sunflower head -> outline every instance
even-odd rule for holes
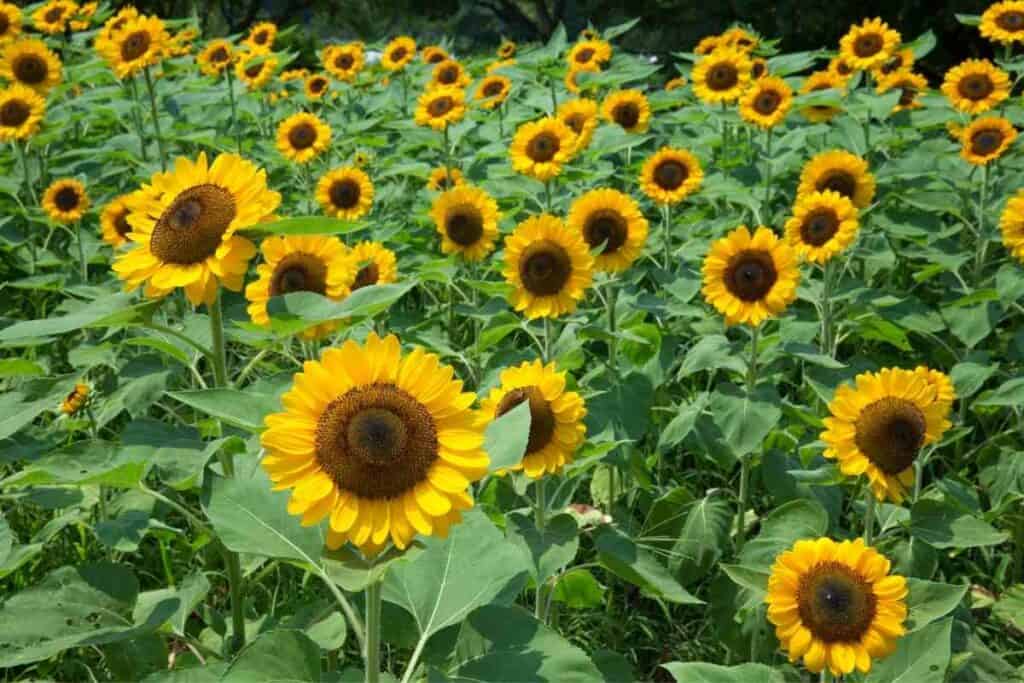
[[[277,130],[277,146],[282,155],[295,162],[302,164],[307,163],[325,151],[330,143],[332,133],[330,127],[316,115],[308,112],[299,112],[282,121]]]
[[[447,50],[438,45],[430,45],[423,47],[420,54],[423,62],[427,64],[437,64],[446,60],[449,56]]]
[[[851,26],[848,32],[840,39],[840,53],[846,63],[855,69],[870,70],[883,63],[891,56],[901,42],[902,38],[898,31],[892,29],[878,17],[874,19],[866,19],[859,25]]]
[[[703,182],[704,174],[699,160],[688,150],[664,147],[645,161],[640,173],[641,188],[648,197],[659,204],[673,204],[678,203],[697,190]]]
[[[508,98],[511,88],[511,79],[506,76],[494,74],[496,75],[490,75],[481,80],[475,92],[475,98],[480,101],[480,106],[485,109],[494,109],[500,106]]]
[[[259,54],[267,54],[272,50],[278,31],[278,27],[273,22],[265,21],[254,24],[251,28],[247,37],[245,38],[244,43],[250,51]]]
[[[567,230],[561,220],[547,213],[524,220],[505,241],[505,278],[513,287],[511,302],[515,309],[530,319],[542,317],[557,317],[572,313],[592,282],[593,260],[581,235],[577,231]]]
[[[1009,97],[1011,86],[1008,74],[987,60],[977,59],[969,59],[952,68],[946,73],[941,89],[955,109],[972,115],[989,111]]]
[[[315,73],[308,76],[304,83],[304,90],[307,98],[314,101],[322,99],[328,92],[330,88],[330,80],[324,75],[319,73]]]
[[[22,25],[22,14],[20,9],[15,5],[4,2],[0,2],[0,46],[9,41],[13,40],[21,33]]]
[[[994,3],[988,7],[982,15],[979,29],[982,36],[991,41],[1006,44],[1024,41],[1024,1],[1018,0],[1007,0]]]
[[[230,42],[222,39],[209,42],[198,55],[196,59],[202,73],[211,76],[216,76],[221,74],[231,63],[233,59],[233,48]]]
[[[348,220],[356,220],[366,215],[371,208],[375,190],[372,182],[369,177],[362,169],[350,166],[336,169],[327,173],[319,180],[316,191],[316,197],[325,213],[336,218]]]
[[[845,83],[858,70],[852,67],[840,54],[830,60],[829,64],[826,70],[843,81]]]
[[[35,10],[32,16],[35,28],[41,32],[52,35],[61,33],[65,31],[78,9],[78,4],[69,0],[50,0]]]
[[[668,80],[665,84],[665,90],[668,91],[678,90],[683,88],[686,86],[687,82],[686,78],[682,76],[678,76]]]
[[[132,229],[128,219],[130,212],[128,204],[129,195],[122,195],[109,202],[102,210],[100,219],[102,238],[106,243],[115,248],[129,243],[129,234]]]
[[[388,43],[384,49],[381,58],[381,63],[388,71],[397,71],[402,69],[416,57],[416,43],[411,37],[405,36],[399,36]]]
[[[309,69],[305,68],[286,69],[279,74],[278,79],[281,83],[285,83],[293,81],[305,81],[310,75]]]
[[[620,272],[628,268],[641,253],[649,231],[648,224],[635,200],[631,197],[615,189],[596,189],[583,194],[572,203],[567,221],[568,227],[579,234],[590,251],[597,254],[594,260],[594,270],[606,272]]]
[[[1024,262],[1024,190],[1019,190],[1007,203],[1000,218],[1000,226],[1003,244],[1010,253],[1019,260]]]
[[[75,386],[62,401],[60,407],[60,411],[64,414],[70,416],[76,414],[85,406],[88,401],[90,393],[90,386],[79,381]]]
[[[766,76],[756,80],[743,96],[740,101],[740,115],[746,121],[764,129],[772,128],[782,122],[790,109],[793,95],[792,90],[782,77]]]
[[[901,71],[882,77],[875,89],[880,94],[895,89],[900,90],[900,97],[893,109],[894,112],[919,108],[923,106],[917,99],[918,95],[927,90],[927,79],[922,75],[909,71]]]
[[[456,60],[451,58],[446,58],[434,66],[432,70],[432,78],[427,88],[449,87],[458,88],[464,88],[469,84],[471,79],[462,64]]]
[[[720,35],[710,35],[701,39],[695,47],[693,51],[695,55],[705,56],[710,54],[720,47],[724,46]]]
[[[263,89],[275,72],[278,63],[276,58],[269,54],[249,53],[240,56],[235,66],[235,74],[241,82],[245,83],[250,91]]]
[[[913,68],[915,60],[913,50],[908,48],[894,52],[889,58],[875,67],[872,71],[873,76],[878,80],[898,72],[907,71]]]
[[[650,106],[646,97],[640,90],[632,89],[613,91],[602,101],[602,114],[605,119],[618,125],[628,132],[633,133],[642,133],[646,131],[649,125],[651,114]]]
[[[517,44],[514,42],[507,39],[503,39],[496,52],[498,58],[503,60],[512,58],[515,56],[517,49]]]
[[[337,79],[346,82],[352,82],[365,65],[365,58],[363,50],[354,44],[350,43],[342,46],[330,46],[323,51],[321,58],[324,68]]]
[[[38,131],[44,115],[46,107],[45,100],[34,90],[16,82],[0,91],[0,142],[28,139]]]
[[[734,48],[744,52],[751,52],[757,49],[760,40],[754,35],[745,29],[738,27],[733,27],[723,33],[720,37],[721,44],[726,47]]]
[[[30,88],[43,95],[62,81],[62,65],[57,55],[47,47],[43,41],[35,39],[24,39],[8,43],[0,54],[0,77],[11,83],[18,83]]]
[[[450,189],[463,184],[464,180],[463,173],[457,168],[448,168],[444,166],[440,166],[435,168],[431,171],[427,181],[427,189],[434,191],[442,191]]]
[[[444,130],[449,124],[461,121],[465,114],[465,93],[460,87],[437,87],[424,92],[419,98],[415,115],[415,121],[417,125],[430,127],[436,130]]]
[[[394,252],[384,247],[381,243],[365,241],[358,244],[351,250],[350,254],[357,270],[355,279],[351,287],[353,291],[360,288],[373,285],[394,283],[397,279],[397,262]]]
[[[846,95],[846,80],[830,71],[819,71],[813,73],[805,79],[800,89],[801,94],[830,90],[838,90],[841,94]],[[803,116],[812,122],[827,122],[843,110],[839,107],[823,104],[804,106],[800,111]]]
[[[585,98],[578,98],[564,101],[557,110],[556,117],[572,130],[574,137],[572,154],[575,155],[587,147],[591,141],[598,124],[598,104],[593,100]]]
[[[801,173],[799,186],[797,192],[798,196],[827,190],[831,190],[850,199],[858,209],[866,209],[871,203],[875,194],[876,185],[874,177],[868,169],[867,161],[858,156],[844,150],[831,150],[816,155],[805,165]]]
[[[858,211],[849,198],[831,190],[826,190],[798,196],[793,212],[793,216],[786,222],[785,229],[787,239],[801,257],[811,262],[822,264],[849,247],[855,239],[859,230]]]
[[[1017,138],[1018,133],[1012,124],[1005,118],[996,116],[978,118],[965,128],[961,135],[961,156],[970,163],[976,165],[985,165],[1001,157]]]
[[[745,225],[741,226],[713,244],[703,263],[703,293],[706,300],[724,316],[727,325],[742,324],[757,326],[765,320],[780,315],[795,298],[800,276],[795,251],[766,227],[760,226],[752,235]]]
[[[712,104],[735,102],[747,88],[751,79],[752,64],[746,52],[732,47],[720,47],[698,61],[691,74],[695,95],[705,103]]]
[[[352,164],[357,167],[362,168],[366,167],[370,164],[371,160],[370,154],[361,150],[354,153],[352,159]]]
[[[163,21],[158,17],[141,15],[124,22],[122,26],[111,34],[109,39],[97,44],[97,48],[119,79],[129,78],[146,68],[156,64],[164,58],[170,40],[170,36]]]
[[[198,31],[194,28],[188,27],[172,35],[166,47],[166,51],[169,56],[175,57],[179,57],[191,54],[193,49],[192,42],[198,35]]]
[[[510,147],[510,154],[514,170],[542,181],[547,181],[561,173],[562,167],[570,158],[574,151],[574,134],[571,129],[555,117],[546,117],[538,121],[524,123],[517,129]]]
[[[90,200],[82,183],[74,179],[67,178],[57,180],[50,184],[43,196],[42,203],[44,210],[52,221],[59,223],[68,224],[80,221],[90,207]]]
[[[496,201],[482,189],[464,184],[447,190],[435,199],[431,212],[437,231],[442,241],[442,251],[446,254],[457,254],[469,261],[480,261],[493,251],[495,241],[498,235],[498,223],[500,216]]]
[[[576,70],[597,71],[611,59],[612,53],[611,45],[605,41],[595,39],[578,42],[571,48],[567,58],[570,70]]]
[[[937,402],[942,403],[946,406],[945,415],[948,419],[952,408],[952,405],[956,398],[956,394],[954,385],[950,376],[938,370],[929,368],[925,366],[917,366],[914,371],[917,375],[921,377],[934,388]]]

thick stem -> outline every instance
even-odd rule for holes
[[[535,482],[536,495],[534,513],[535,511],[535,522],[537,530],[543,536],[546,523],[547,506],[545,480],[542,477]],[[535,604],[535,616],[538,620],[543,621],[544,615],[544,586],[543,582],[538,581],[536,589]]]
[[[664,268],[666,271],[670,270],[671,264],[671,220],[672,204],[666,204],[662,207],[663,221],[663,228]]]
[[[231,135],[235,138],[236,146],[236,150],[240,155],[241,151],[241,137],[239,133],[237,122],[237,108],[234,87],[234,78],[230,66],[225,69],[228,87],[228,91],[231,114]]]
[[[499,134],[499,138],[504,138],[504,102],[497,107],[498,112]]]
[[[863,537],[865,545],[870,546],[873,540],[874,534],[876,503],[876,499],[873,491],[869,485],[866,490],[864,525],[864,530]]]
[[[149,67],[146,67],[143,71],[150,102],[154,128],[160,154],[161,167],[164,172],[167,168],[167,158],[164,140],[162,134],[159,121],[159,116],[154,86]]]
[[[139,138],[140,146],[140,151],[143,161],[148,163],[149,160],[147,148],[147,142],[144,130],[141,111],[142,107],[138,93],[136,81],[133,76],[128,82],[134,104],[132,108],[132,118],[136,129],[136,133]]]
[[[609,366],[612,378],[616,378],[617,370],[617,356],[618,346],[617,329],[616,308],[617,290],[616,283],[610,280],[606,288],[606,308],[608,324],[608,329],[610,337],[609,342]]]
[[[835,355],[834,340],[834,333],[832,315],[832,293],[835,268],[831,260],[824,264],[822,271],[823,275],[821,306],[821,350],[822,354],[831,357]]]
[[[88,268],[84,250],[82,233],[84,232],[80,223],[75,226],[76,239],[81,278],[83,283],[88,283]]]
[[[377,683],[380,679],[380,654],[382,591],[382,582],[378,580],[368,585],[365,590],[366,617],[365,683]]]
[[[769,127],[765,133],[765,170],[764,193],[762,213],[763,217],[766,222],[770,221],[769,209],[771,194],[771,187],[773,170],[772,151],[773,129]]]
[[[213,366],[215,385],[221,387],[228,386],[227,377],[226,354],[220,290],[218,289],[215,299],[208,307],[211,332],[212,347],[211,351]]]
[[[552,104],[552,116],[555,116],[558,108],[558,104],[556,91],[554,79],[549,79],[549,85]]]
[[[552,332],[551,318],[546,316],[543,318],[544,332],[543,354],[542,361],[546,364],[551,361]]]
[[[982,275],[985,263],[989,239],[985,231],[985,214],[987,203],[990,178],[990,165],[984,165],[982,172],[982,180],[979,192],[977,211],[977,236],[978,242],[976,253],[973,276],[971,286],[976,290],[980,288]]]
[[[737,554],[741,551],[745,541],[746,526],[745,519],[749,498],[749,484],[751,463],[753,456],[752,452],[740,455],[740,466],[741,464],[736,523],[736,550]],[[751,332],[751,352],[748,364],[746,378],[746,389],[748,397],[753,393],[757,382],[760,326],[755,326]]]

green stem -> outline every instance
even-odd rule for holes
[[[751,463],[753,454],[748,452],[740,457],[740,466],[741,464],[736,523],[736,550],[737,554],[741,551],[745,541],[745,519],[749,498],[749,484]],[[751,353],[748,363],[746,378],[746,389],[748,397],[752,394],[756,386],[757,381],[760,326],[753,327],[751,334]]]
[[[873,491],[870,486],[866,486],[866,492],[864,526],[864,530],[863,537],[865,545],[869,546],[873,543],[874,533],[876,503],[876,499]]]
[[[81,278],[83,283],[88,283],[88,268],[84,250],[83,239],[82,235],[83,231],[80,223],[75,226],[77,249],[79,261]]]
[[[663,219],[664,263],[664,268],[666,271],[670,270],[671,264],[671,218],[672,204],[665,204],[662,208]]]
[[[226,353],[220,290],[218,289],[216,296],[212,304],[208,306],[208,310],[211,329],[211,336],[212,344],[211,355],[213,366],[215,386],[224,387],[228,386],[227,375]]]
[[[161,167],[164,172],[167,168],[167,157],[165,147],[165,143],[161,131],[155,90],[149,66],[143,70],[150,102],[154,128],[160,154]]]
[[[558,105],[555,84],[554,79],[549,78],[549,85],[552,104],[552,117],[557,113]]]
[[[500,139],[504,137],[504,102],[497,107],[498,112],[499,134]]]
[[[834,333],[832,315],[832,292],[834,276],[834,267],[831,260],[823,265],[823,277],[821,307],[821,353],[832,358],[835,352],[834,345]]]
[[[535,482],[536,497],[535,504],[535,522],[538,532],[543,536],[546,523],[547,504],[545,480],[542,477]],[[538,581],[536,589],[535,604],[535,616],[539,621],[543,621],[544,617],[544,586],[542,582]]]
[[[552,331],[551,318],[546,316],[543,318],[544,334],[544,338],[542,360],[545,364],[549,363],[551,359]]]
[[[134,104],[132,108],[132,116],[136,131],[140,144],[140,151],[143,161],[148,163],[149,160],[147,148],[147,142],[144,130],[141,111],[142,108],[135,79],[131,77],[128,82]]]
[[[545,205],[547,213],[552,213],[553,211],[552,206],[553,202],[551,188],[551,181],[547,181],[544,183],[545,195]]]
[[[609,344],[609,367],[614,381],[617,373],[617,352],[618,348],[617,329],[616,308],[617,290],[616,283],[610,279],[606,287],[606,308],[608,323],[608,330],[610,335]]]
[[[982,181],[979,191],[977,214],[977,237],[979,244],[977,245],[972,286],[976,289],[980,288],[982,273],[984,268],[988,243],[988,236],[985,232],[985,218],[990,178],[990,165],[984,165],[982,172]]]
[[[231,130],[230,132],[235,139],[236,145],[236,150],[240,155],[241,151],[241,137],[238,129],[237,118],[237,108],[234,87],[234,80],[232,70],[229,65],[225,70],[228,87],[228,91],[231,114]]]
[[[366,621],[365,683],[378,683],[380,679],[380,654],[382,591],[382,582],[378,580],[368,585],[365,590],[366,610]]]
[[[765,133],[765,170],[764,193],[762,214],[766,223],[770,221],[769,206],[771,195],[771,187],[773,170],[772,153],[773,129],[769,127]]]
[[[1014,529],[1014,548],[1013,557],[1014,575],[1019,583],[1024,581],[1024,511],[1022,511],[1018,517]]]

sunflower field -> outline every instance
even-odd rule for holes
[[[545,44],[502,44],[461,55],[443,35],[326,41],[312,54],[294,47],[302,29],[257,21],[243,35],[201,36],[196,19],[154,16],[126,6],[51,0],[22,7],[0,1],[0,667],[4,681],[574,682],[579,681],[970,683],[1024,681],[1024,152],[1017,136],[1024,123],[1024,1],[1008,0],[957,20],[990,42],[990,56],[961,62],[938,79],[922,76],[935,34],[908,36],[876,17],[852,25],[837,44],[799,53],[742,25],[678,49],[670,64],[615,47],[637,22],[554,33]]]

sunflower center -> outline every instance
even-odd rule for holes
[[[901,88],[901,94],[898,102],[900,106],[906,107],[912,105],[914,102],[918,92],[915,86],[911,84],[904,84],[900,86]]]
[[[434,117],[442,117],[452,110],[454,106],[454,102],[452,98],[446,95],[446,96],[437,97],[430,101],[428,108],[429,113]]]
[[[527,156],[533,161],[537,163],[542,163],[549,162],[556,155],[560,148],[560,142],[557,136],[548,132],[542,132],[531,139],[527,145],[526,152]]]
[[[897,55],[883,64],[881,68],[881,72],[887,75],[893,73],[903,66],[903,61],[901,56]]]
[[[707,84],[710,89],[718,91],[726,91],[736,86],[739,80],[739,73],[735,66],[729,63],[717,63],[710,68],[707,77]]]
[[[66,212],[74,210],[79,204],[80,200],[79,194],[74,187],[63,187],[56,192],[54,199],[54,203],[59,210]]]
[[[1004,137],[1003,133],[999,130],[995,129],[983,129],[975,133],[971,138],[971,150],[974,154],[985,156],[995,153],[1003,143]]]
[[[397,47],[392,51],[391,56],[392,61],[396,62],[401,60],[405,58],[408,53],[406,47]]]
[[[998,15],[995,20],[996,25],[1007,31],[1015,32],[1024,30],[1024,12],[1014,11],[1005,11]]]
[[[113,220],[113,224],[116,231],[121,237],[125,237],[133,230],[127,219],[129,214],[128,210],[121,210]]]
[[[618,212],[611,210],[601,210],[593,213],[586,220],[583,229],[583,236],[591,249],[604,245],[602,254],[609,254],[618,251],[626,241],[628,236],[628,225],[624,217]]]
[[[203,184],[191,187],[178,194],[155,224],[150,243],[151,252],[163,262],[185,265],[200,263],[215,253],[222,241],[222,237],[236,216],[235,200],[229,191],[214,184]]]
[[[327,80],[319,77],[312,80],[309,85],[310,89],[314,94],[318,94],[323,92],[327,86]]]
[[[31,110],[28,104],[22,100],[17,99],[13,99],[5,102],[0,108],[0,125],[7,127],[17,127],[23,124],[30,116]]]
[[[836,72],[841,75],[847,76],[853,73],[853,68],[844,61],[839,61],[836,65]]]
[[[834,210],[826,208],[819,208],[808,214],[800,227],[801,241],[815,247],[819,247],[825,244],[835,235],[839,228],[840,222]]]
[[[307,291],[325,294],[327,285],[327,267],[322,259],[307,253],[294,253],[287,256],[278,264],[271,278],[269,290],[272,297],[293,292]]]
[[[254,42],[258,45],[262,45],[266,43],[268,39],[268,33],[265,31],[259,31],[254,37]]]
[[[472,206],[461,206],[456,208],[447,216],[445,227],[447,236],[458,245],[466,247],[474,245],[482,236],[484,231],[483,216],[477,208]]]
[[[570,279],[572,268],[571,260],[567,251],[558,243],[545,239],[533,243],[527,246],[520,259],[519,272],[524,287],[533,295],[544,296],[558,294]]]
[[[688,176],[688,169],[684,164],[676,160],[670,160],[659,163],[655,169],[653,176],[656,183],[659,187],[665,190],[675,190],[683,184]]]
[[[634,128],[639,121],[640,115],[639,107],[635,103],[627,102],[616,106],[613,111],[613,118],[617,124],[626,129]]]
[[[884,48],[884,42],[881,35],[874,33],[868,33],[858,36],[854,43],[853,50],[856,55],[861,58],[866,58],[874,56]]]
[[[351,389],[328,404],[318,421],[315,442],[316,457],[321,467],[340,489],[352,492],[363,498],[388,499],[399,496],[426,479],[427,473],[438,456],[439,447],[436,425],[428,409],[408,393],[390,383],[376,383]]]
[[[210,60],[215,63],[221,63],[229,61],[229,54],[226,48],[222,46],[214,50],[210,56]]]
[[[579,135],[583,131],[587,118],[586,116],[581,113],[573,113],[563,118],[563,123],[573,130],[575,134]]]
[[[329,195],[332,205],[341,209],[350,209],[354,207],[358,204],[361,194],[359,184],[353,180],[348,178],[334,182],[330,187]]]
[[[250,78],[255,78],[261,73],[263,66],[262,64],[255,64],[248,67],[245,71],[246,75]]]
[[[550,402],[545,399],[540,389],[536,386],[514,388],[506,394],[499,403],[496,410],[496,417],[500,417],[522,403],[528,400],[531,419],[526,453],[531,454],[539,451],[549,444],[554,436],[556,424],[556,418]]]
[[[859,641],[871,625],[876,612],[877,599],[870,585],[849,566],[835,561],[820,562],[801,577],[797,591],[797,603],[801,622],[810,630],[814,637],[827,643]]]
[[[310,123],[304,122],[292,127],[288,134],[288,139],[292,148],[298,150],[303,150],[312,147],[317,138],[317,133],[316,128]]]
[[[437,64],[445,60],[446,58],[444,54],[439,52],[429,54],[427,62],[431,64]]]
[[[764,90],[759,93],[753,102],[753,108],[759,114],[766,116],[773,114],[782,102],[782,97],[776,90]]]
[[[54,7],[47,11],[44,15],[44,20],[48,23],[55,23],[61,20],[64,14],[64,7]]]
[[[148,31],[135,31],[122,40],[120,49],[121,57],[124,61],[131,61],[137,59],[146,53],[149,48],[151,43],[151,39]]]
[[[10,22],[8,17],[6,14],[0,13],[0,36],[6,34],[10,27]]]
[[[500,81],[496,80],[486,83],[483,89],[483,93],[485,97],[493,97],[502,93],[504,89],[504,84]]]
[[[995,86],[993,82],[987,74],[970,74],[959,81],[957,89],[959,94],[966,99],[974,101],[984,100],[995,90]]]
[[[836,169],[828,171],[819,179],[816,188],[818,192],[829,190],[834,191],[847,198],[852,199],[855,195],[857,184],[855,179],[848,171]]]
[[[589,63],[593,58],[595,54],[594,49],[590,48],[585,48],[578,51],[574,60],[578,63],[583,64]]]
[[[20,55],[15,59],[12,66],[12,70],[16,79],[21,82],[31,85],[36,85],[44,82],[48,74],[48,67],[46,61],[37,55],[33,54]]]
[[[857,446],[875,466],[888,475],[898,474],[911,466],[925,438],[927,426],[925,416],[913,402],[901,398],[885,397],[870,404],[863,409],[855,424],[855,441]]]
[[[753,63],[752,67],[751,72],[753,78],[758,79],[762,77],[766,72],[766,63],[760,60]]]
[[[380,276],[379,269],[376,263],[371,261],[371,262],[360,268],[351,287],[352,292],[360,288],[377,284]]]
[[[440,70],[437,81],[445,85],[450,85],[454,83],[458,80],[459,72],[456,66],[447,66]]]
[[[777,279],[777,272],[771,254],[765,251],[749,249],[741,252],[733,256],[726,269],[724,280],[727,288],[736,297],[746,302],[752,302],[762,300],[771,290]]]
[[[334,63],[337,68],[347,71],[352,68],[354,64],[354,58],[349,54],[345,53],[337,56]]]

